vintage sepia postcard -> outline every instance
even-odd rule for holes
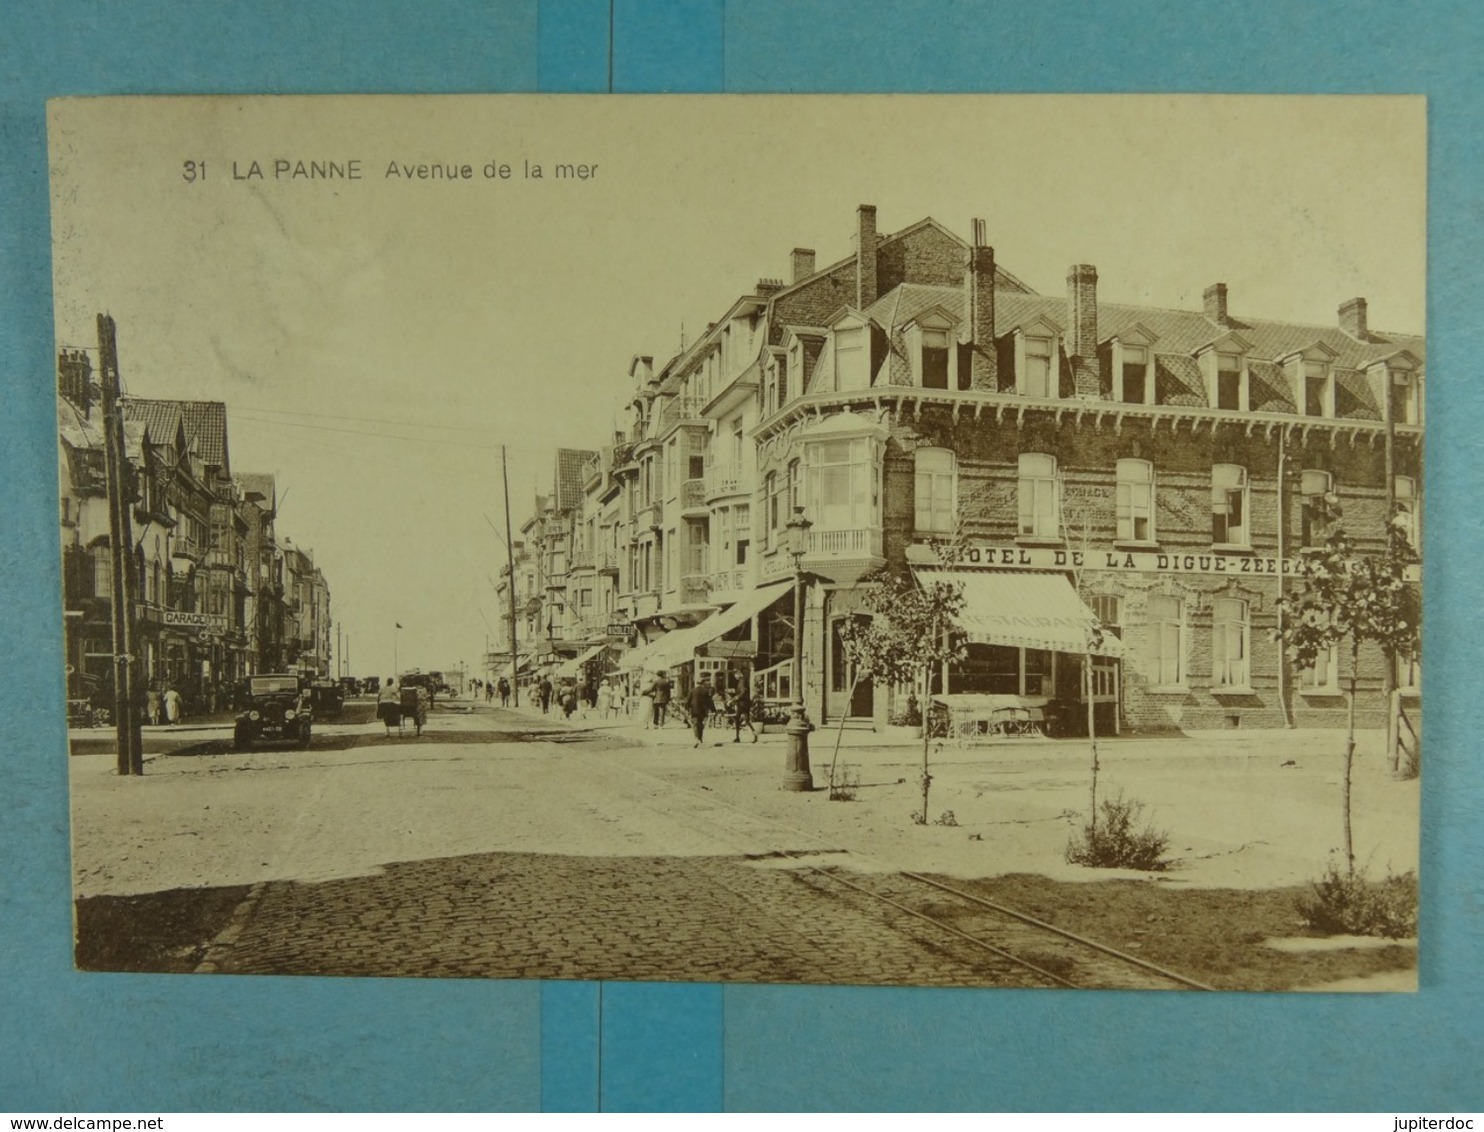
[[[77,967],[114,971],[1187,990],[1414,990],[1417,973],[1425,325],[1426,106],[1414,96],[559,96],[67,98],[50,103],[60,513]]]

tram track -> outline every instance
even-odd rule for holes
[[[681,785],[652,773],[594,755],[573,753],[610,771],[621,769],[647,786],[645,797],[627,799],[733,846],[740,855],[756,861],[776,860],[787,867],[797,881],[827,899],[853,901],[858,907],[873,908],[897,930],[908,933],[927,946],[985,973],[986,985],[1026,985],[1018,979],[1007,979],[1007,965],[1030,976],[1036,985],[1069,989],[1208,990],[1216,989],[1129,952],[1050,923],[1021,910],[919,872],[898,869],[855,850],[826,843],[817,834],[737,807],[716,797],[710,790]],[[829,865],[816,861],[828,855]]]

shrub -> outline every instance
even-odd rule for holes
[[[1080,837],[1068,841],[1065,858],[1070,863],[1102,868],[1128,868],[1146,871],[1163,871],[1169,863],[1162,858],[1169,842],[1168,834],[1151,826],[1136,828],[1144,807],[1138,800],[1125,800],[1120,792],[1117,798],[1104,800],[1099,806],[1103,819],[1096,824],[1088,823],[1083,826]]]
[[[841,764],[837,778],[832,778],[829,789],[829,801],[855,801],[860,784],[860,774],[858,768],[848,764]]]
[[[1349,875],[1331,861],[1324,876],[1313,884],[1313,895],[1298,898],[1297,909],[1306,926],[1327,934],[1371,935],[1394,939],[1416,935],[1418,888],[1416,874],[1410,871],[1399,875],[1389,874],[1382,881],[1369,881],[1363,869]]]
[[[922,713],[917,699],[913,696],[909,696],[904,706],[892,712],[889,721],[893,726],[917,727],[922,725]]]
[[[945,810],[937,820],[935,824],[942,826],[958,826],[959,824],[953,811],[951,810]]]

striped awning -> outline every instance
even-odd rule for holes
[[[765,586],[749,591],[731,606],[713,614],[694,626],[676,630],[624,656],[623,667],[630,669],[660,670],[691,662],[695,655],[695,650],[743,624],[764,610],[790,590],[792,583],[786,581]]]
[[[556,678],[575,678],[581,674],[582,665],[609,646],[605,642],[593,646],[578,656],[560,665],[552,675]]]
[[[970,642],[1112,657],[1122,656],[1122,640],[1103,630],[1093,612],[1083,603],[1064,574],[1023,571],[955,570],[919,567],[915,571],[923,581],[945,581],[963,585],[964,605],[956,620]]]

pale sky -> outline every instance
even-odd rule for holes
[[[1356,96],[493,96],[463,97],[68,99],[50,105],[57,342],[91,346],[99,310],[117,318],[122,379],[132,395],[227,402],[233,470],[276,473],[283,504],[278,527],[324,568],[355,674],[390,674],[395,621],[401,667],[476,667],[500,610],[491,585],[505,554],[485,515],[503,532],[499,445],[508,444],[514,525],[528,515],[534,490],[549,490],[556,446],[595,448],[608,441],[635,353],[663,362],[763,277],[787,278],[792,247],[816,248],[820,267],[850,254],[857,204],[876,204],[883,234],[932,216],[966,239],[971,217],[984,217],[998,263],[1042,294],[1063,294],[1069,264],[1096,264],[1101,300],[1198,309],[1207,284],[1227,282],[1232,315],[1331,325],[1343,299],[1366,296],[1373,328],[1418,334],[1425,330],[1425,103],[1419,98]],[[360,162],[360,181],[274,179],[274,160]],[[472,181],[387,179],[392,162],[471,165]],[[557,162],[597,165],[589,180],[555,180]],[[184,161],[205,162],[205,179],[183,180]],[[510,180],[485,178],[488,162],[509,164]],[[524,162],[542,165],[545,179],[525,179]]]

